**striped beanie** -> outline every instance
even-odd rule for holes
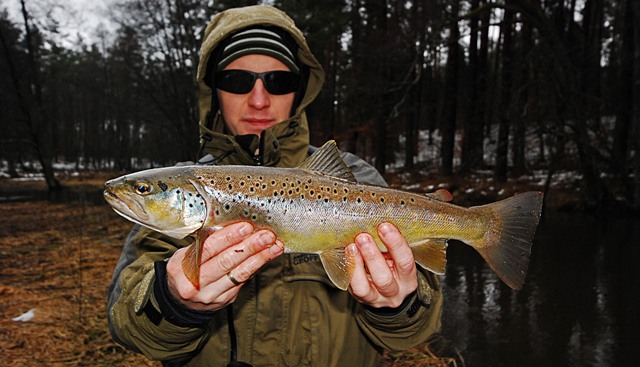
[[[224,47],[217,68],[218,71],[222,70],[229,64],[235,60],[243,56],[253,54],[260,54],[270,56],[277,59],[283,63],[293,72],[298,73],[299,69],[296,63],[296,58],[293,51],[287,46],[283,37],[274,30],[263,28],[249,28],[240,31],[230,37],[229,41]]]

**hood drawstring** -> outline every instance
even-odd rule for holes
[[[265,136],[266,132],[267,131],[263,130],[260,135],[259,138],[258,150],[257,150],[256,154],[252,157],[255,165],[258,166],[263,166],[264,164],[264,152]]]

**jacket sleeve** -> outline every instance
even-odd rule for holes
[[[398,309],[375,309],[359,304],[356,313],[356,321],[365,335],[377,346],[393,351],[399,351],[408,349],[425,341],[440,330],[442,307],[442,295],[439,281],[436,275],[418,267],[418,288],[416,292],[408,297]]]
[[[188,245],[187,240],[175,240],[161,234],[136,225],[127,238],[120,258],[114,272],[109,290],[107,313],[110,332],[115,341],[132,350],[142,353],[151,359],[164,360],[179,360],[188,357],[198,350],[208,337],[208,330],[205,325],[201,327],[182,327],[170,322],[161,314],[159,305],[154,295],[154,284],[156,283],[155,262],[167,260],[178,248]]]

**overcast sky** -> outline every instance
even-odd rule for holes
[[[114,0],[25,0],[27,9],[32,16],[36,18],[42,18],[47,16],[47,12],[49,12],[49,16],[58,22],[60,34],[58,41],[64,46],[72,47],[76,41],[79,34],[87,45],[97,39],[96,34],[96,30],[101,28],[109,32],[114,31],[114,26],[109,19],[109,6],[114,3]],[[2,0],[2,7],[7,8],[12,19],[21,24],[22,20],[20,0]]]

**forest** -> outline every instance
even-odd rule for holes
[[[640,2],[631,0],[292,0],[268,1],[118,0],[108,14],[116,30],[98,29],[96,39],[60,39],[56,19],[47,16],[49,1],[19,0],[19,17],[10,17],[5,5],[0,5],[0,169],[11,178],[27,170],[41,171],[50,190],[60,189],[54,168],[59,164],[71,164],[78,170],[127,171],[197,159],[198,143],[197,91],[195,77],[199,47],[205,26],[214,14],[229,7],[262,3],[272,4],[287,12],[304,32],[312,50],[326,71],[324,90],[308,111],[313,144],[318,145],[335,138],[341,148],[364,157],[380,171],[411,172],[427,168],[443,177],[487,170],[498,183],[536,171],[545,173],[547,185],[553,175],[570,171],[579,176],[583,201],[602,207],[617,202],[633,208],[640,208],[640,128]]]

